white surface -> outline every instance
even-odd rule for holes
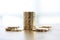
[[[27,31],[17,32],[7,32],[0,28],[0,40],[60,40],[60,25],[58,24],[56,24],[52,26],[52,30],[48,32],[42,32],[44,33],[38,32]]]

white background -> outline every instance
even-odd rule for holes
[[[35,20],[34,24],[35,26],[46,25],[59,24],[60,24],[60,0],[0,0],[0,25],[4,27],[11,26],[18,26],[23,27],[23,13],[26,11],[31,11],[35,12],[36,16],[35,14]]]

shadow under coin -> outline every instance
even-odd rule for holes
[[[25,36],[25,40],[34,40],[34,32],[32,31],[26,30],[25,32],[24,30]]]

